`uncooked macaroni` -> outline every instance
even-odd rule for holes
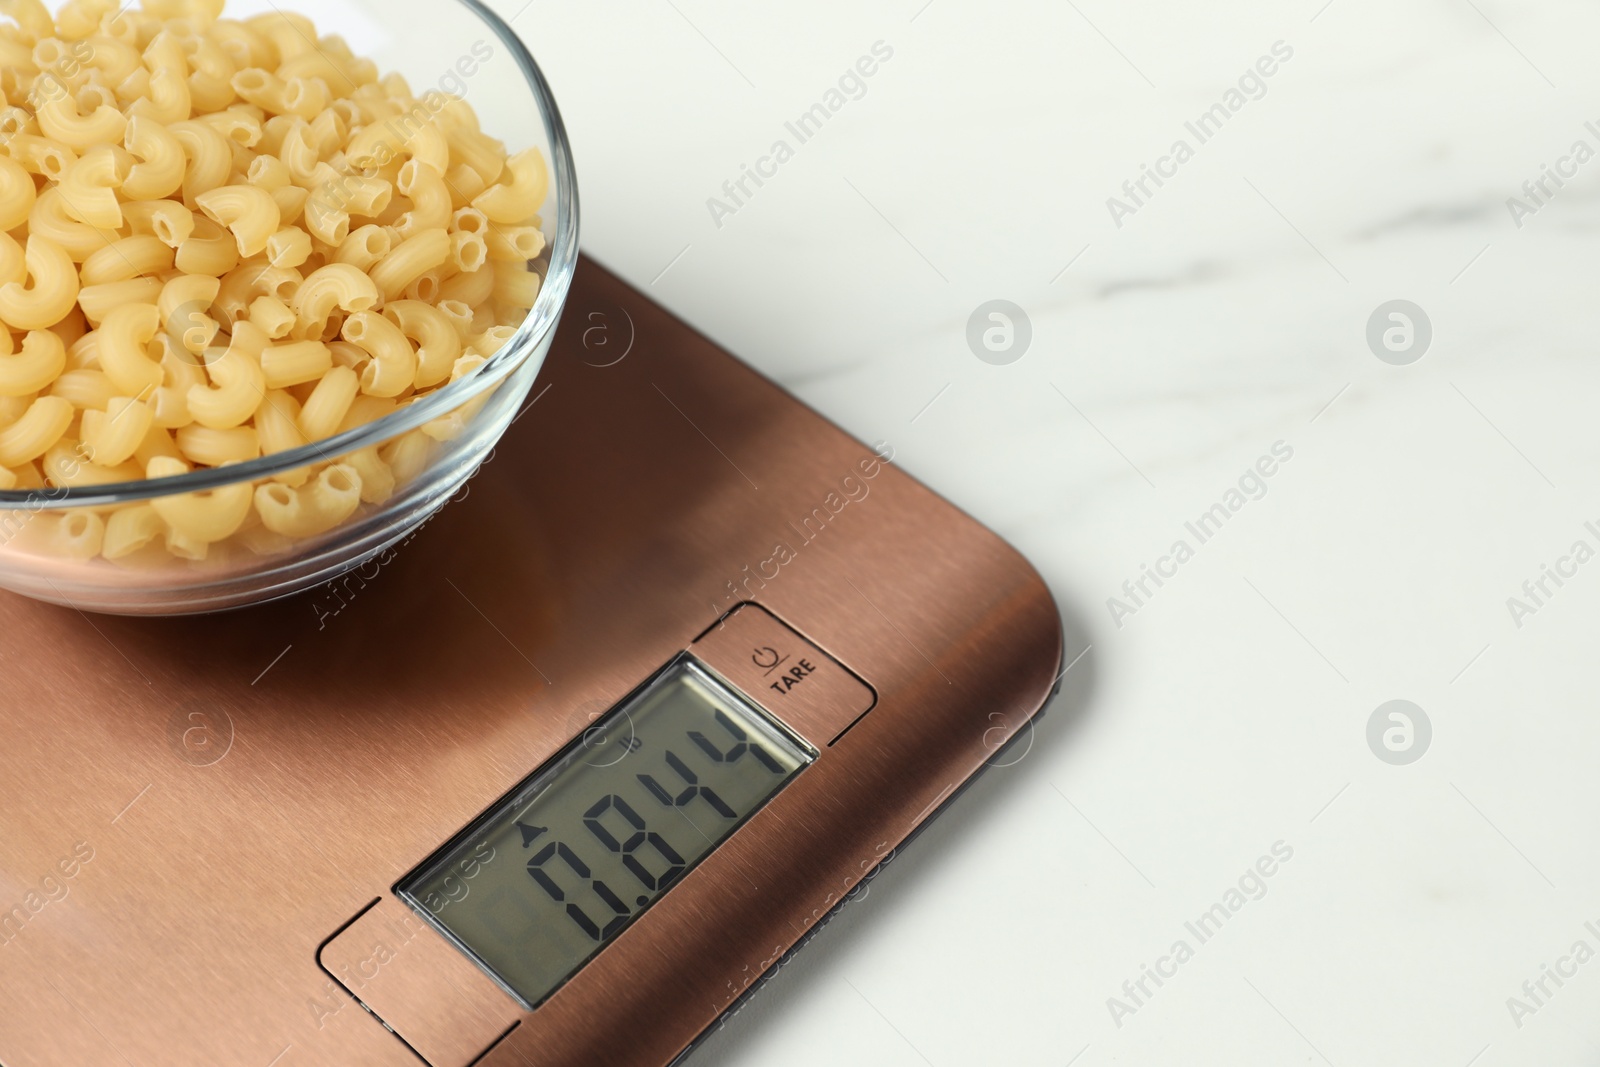
[[[279,11],[241,19],[224,18],[223,0],[143,0],[140,10],[121,10],[110,0],[71,0],[53,17],[39,0],[3,0],[0,30],[0,276],[0,489],[47,489],[167,478],[296,449],[372,422],[475,372],[508,342],[538,296],[548,170],[536,148],[509,156],[464,100],[430,91],[420,101],[399,75],[386,75],[300,14]],[[436,443],[460,435],[485,401],[481,398],[396,439],[264,480],[119,506],[35,515],[25,548],[71,560],[143,565],[285,551],[383,502],[426,467]]]

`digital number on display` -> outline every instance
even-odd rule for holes
[[[544,768],[440,856],[399,887],[399,894],[431,919],[530,1008],[542,1001],[666,892],[814,758],[808,747],[690,658],[684,656],[643,690],[594,724],[568,751]]]

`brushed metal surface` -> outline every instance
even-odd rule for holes
[[[324,969],[355,998],[385,1023],[432,1067],[468,1067],[517,1023],[522,1008],[473,962],[412,910],[393,896],[380,899],[323,947],[318,957]]]
[[[874,706],[877,694],[845,667],[759,605],[745,603],[692,645],[690,651],[751,699],[762,706],[819,749],[824,748]]]
[[[866,478],[871,452],[590,261],[580,266],[563,327],[526,412],[460,498],[412,540],[317,593],[222,617],[119,620],[0,596],[0,1006],[0,1061],[10,1067],[413,1066],[420,1061],[317,966],[321,944],[608,708],[740,601],[759,600],[876,687],[878,706],[480,1062],[486,1067],[659,1067],[673,1059],[992,753],[994,712],[1019,729],[1044,703],[1060,664],[1057,608],[1034,569],[992,534],[888,463]]]

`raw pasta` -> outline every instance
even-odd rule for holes
[[[467,101],[431,91],[421,98],[298,13],[226,19],[223,0],[145,0],[137,10],[78,0],[53,17],[39,0],[5,0],[0,34],[0,323],[0,488],[51,488],[166,477],[287,451],[371,422],[477,371],[509,338],[537,297],[542,280],[532,265],[546,245],[539,217],[550,185],[545,161],[535,148],[514,155],[483,130]],[[394,440],[261,481],[119,507],[45,514],[27,547],[74,560],[204,560],[225,541],[255,552],[279,551],[343,524],[425,470],[435,443],[461,433],[483,399]]]

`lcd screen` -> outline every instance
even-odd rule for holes
[[[815,753],[763,712],[685,655],[634,696],[589,727],[582,737],[398,889],[401,896],[434,922],[530,1008],[542,1001],[682,878],[813,759]]]

